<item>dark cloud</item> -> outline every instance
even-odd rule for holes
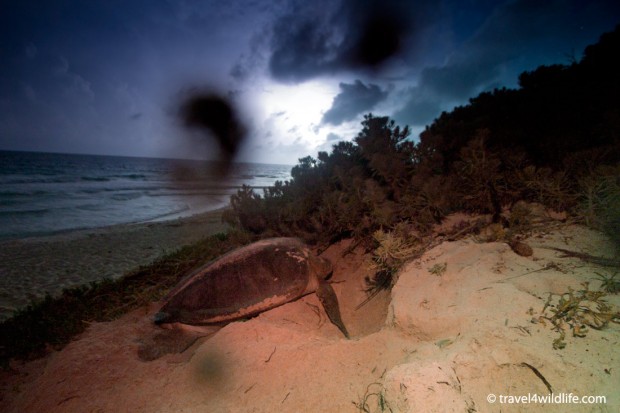
[[[362,66],[376,67],[391,57],[399,53],[402,46],[403,39],[406,26],[404,18],[396,13],[383,13],[382,9],[375,13],[369,13],[367,21],[363,22],[364,30],[360,33],[352,51],[351,61]]]
[[[269,60],[269,69],[272,76],[280,81],[300,81],[309,79],[319,74],[334,71],[339,64],[338,45],[334,43],[335,29],[321,22],[318,17],[305,16],[301,13],[283,17],[275,22],[273,29],[274,33],[272,40],[272,53]]]
[[[373,108],[376,104],[384,100],[388,96],[388,92],[381,89],[378,85],[372,84],[365,85],[362,81],[357,80],[352,84],[340,83],[340,92],[334,99],[331,107],[324,115],[322,119],[323,124],[339,125],[346,121],[352,120],[360,114],[368,111]]]
[[[238,82],[244,82],[251,78],[256,68],[257,67],[262,65],[266,59],[264,52],[268,39],[268,30],[266,28],[253,35],[250,39],[248,51],[242,54],[230,70],[229,75]]]
[[[542,64],[569,63],[566,58],[577,50],[579,54],[587,44],[594,43],[603,31],[612,29],[619,14],[620,6],[606,1],[582,2],[576,0],[543,2],[532,0],[520,0],[512,2],[507,2],[495,8],[470,38],[463,42],[460,48],[451,54],[444,65],[427,67],[421,70],[416,86],[408,89],[408,96],[402,108],[393,115],[397,120],[418,125],[428,124],[444,110],[449,110],[456,105],[464,103],[481,92],[502,86],[516,87],[518,75],[523,71],[534,69]],[[608,28],[603,24],[607,19]]]
[[[444,103],[436,97],[434,96],[425,95],[420,87],[414,87],[407,91],[408,97],[403,107],[396,111],[393,115],[394,118],[398,123],[414,125],[428,125],[444,108]]]
[[[367,1],[343,0],[338,7],[334,7],[332,2],[312,2],[312,6],[305,5],[301,11],[297,6],[293,11],[278,18],[274,23],[269,62],[269,69],[272,76],[279,81],[292,82],[304,81],[310,78],[343,70],[377,69],[385,62],[399,54],[408,38],[411,37],[417,27],[413,22],[413,16],[423,14],[418,12],[427,9],[425,1],[417,2],[413,7],[410,2],[399,0]]]
[[[327,136],[327,142],[337,142],[343,140],[343,139],[340,135],[333,133],[329,132]]]

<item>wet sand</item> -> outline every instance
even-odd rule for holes
[[[14,310],[25,307],[34,300],[44,297],[46,293],[53,295],[58,294],[65,288],[74,287],[107,278],[114,279],[139,266],[148,264],[165,254],[215,233],[224,231],[229,227],[221,221],[222,209],[169,221],[119,225],[94,229],[75,231],[56,235],[0,242],[0,321],[10,317]]]

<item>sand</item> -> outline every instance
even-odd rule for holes
[[[157,311],[157,304],[136,310],[113,322],[93,324],[64,349],[29,363],[12,362],[13,371],[1,373],[2,412],[331,412],[380,411],[407,412],[616,412],[620,410],[620,328],[616,323],[603,330],[590,330],[584,338],[566,336],[566,348],[556,351],[551,344],[559,335],[550,326],[531,322],[540,315],[549,292],[562,293],[611,270],[562,256],[550,246],[603,256],[611,254],[612,246],[602,234],[571,224],[524,239],[535,251],[532,257],[517,256],[505,242],[479,243],[474,238],[442,243],[402,268],[393,291],[382,293],[356,312],[355,306],[365,298],[363,277],[369,274],[369,256],[359,249],[342,257],[349,244],[346,240],[329,248],[324,254],[335,263],[334,288],[340,298],[344,321],[353,337],[347,341],[321,310],[314,294],[264,313],[248,321],[231,323],[210,338],[201,340],[182,355],[168,355],[151,362],[140,362],[136,355],[140,337],[154,328],[148,319]],[[606,404],[500,403],[500,396],[548,396],[550,386],[557,397],[563,393],[578,396],[606,396]],[[446,271],[439,276],[428,270],[436,264],[445,264]],[[619,296],[609,296],[609,302],[620,305]],[[493,404],[489,402],[490,393],[497,397]]]
[[[169,221],[119,225],[102,228],[69,232],[51,236],[0,242],[0,320],[8,318],[16,309],[23,308],[32,301],[44,297],[46,293],[57,295],[65,288],[73,287],[108,278],[116,279],[128,271],[151,262],[164,254],[195,242],[206,236],[226,230],[227,226],[221,222],[221,209],[184,218]]]

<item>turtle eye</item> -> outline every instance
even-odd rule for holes
[[[170,314],[166,312],[159,312],[154,315],[154,320],[153,320],[156,325],[159,325],[164,323],[168,320],[170,319]]]
[[[332,270],[326,274],[324,278],[326,280],[332,279],[331,278],[333,275],[333,270]]]

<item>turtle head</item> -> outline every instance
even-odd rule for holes
[[[328,259],[320,257],[314,257],[310,261],[311,269],[314,274],[320,279],[326,280],[331,277],[333,272],[333,268],[332,264]]]

